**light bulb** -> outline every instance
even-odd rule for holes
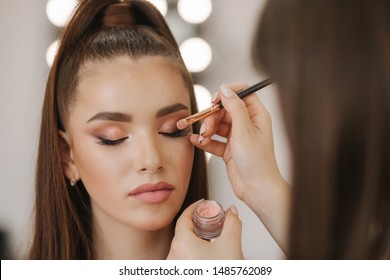
[[[78,2],[77,0],[49,0],[46,5],[46,13],[49,20],[55,25],[59,27],[62,27],[66,25]]]
[[[46,61],[49,67],[51,67],[54,61],[55,55],[56,55],[59,43],[59,41],[57,40],[52,43],[51,43],[46,52]]]
[[[163,16],[166,16],[168,9],[167,1],[165,0],[146,0],[149,2],[153,4],[160,12]]]
[[[205,40],[201,38],[194,37],[184,41],[180,46],[180,50],[183,57],[185,63],[187,67],[190,72],[199,72],[203,71],[210,65],[212,58],[212,51],[210,46]]]
[[[210,15],[212,11],[212,4],[211,0],[179,0],[177,5],[179,14],[184,20],[192,24],[198,24],[204,22]]]

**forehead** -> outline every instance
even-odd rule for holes
[[[138,111],[153,110],[175,103],[182,103],[190,107],[189,91],[185,83],[180,71],[169,58],[159,57],[148,57],[137,59],[133,59],[127,56],[119,56],[110,59],[85,63],[80,69],[77,90],[77,98],[76,107],[82,106],[86,107],[91,106],[96,110],[116,110],[127,111],[132,110],[131,114]]]

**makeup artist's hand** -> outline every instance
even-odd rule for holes
[[[262,221],[282,249],[286,250],[288,212],[290,200],[290,188],[280,174],[276,161],[274,151],[271,116],[255,93],[242,99],[235,94],[248,86],[241,84],[231,84],[230,86],[222,85],[218,93],[218,98],[213,102],[221,101],[225,109],[217,112],[204,119],[199,135],[193,134],[187,136],[194,145],[223,159],[226,165],[227,171],[234,193],[250,207]],[[227,139],[225,143],[211,138],[215,134]]]
[[[192,220],[192,216],[199,201],[189,206],[182,214],[179,218],[176,224],[175,233],[167,259],[185,259],[189,260],[204,259],[232,259],[243,259],[241,240],[242,223],[238,216],[237,209],[233,206],[229,208],[226,212],[225,220],[222,232],[220,236],[211,242],[200,238],[194,234],[194,225]]]

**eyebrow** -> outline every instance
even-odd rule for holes
[[[101,112],[99,113],[98,113],[88,120],[87,123],[98,120],[112,121],[123,122],[131,122],[132,120],[132,116],[128,114],[124,113],[116,112]]]
[[[183,104],[181,103],[176,103],[162,108],[158,110],[156,114],[156,118],[159,118],[166,115],[173,113],[177,111],[184,110],[188,110],[189,108]]]
[[[95,115],[86,122],[87,123],[98,120],[106,121],[127,122],[132,122],[133,116],[129,114],[118,112],[100,112]],[[176,103],[162,108],[158,110],[156,114],[156,118],[159,118],[177,111],[183,110],[187,110],[189,108],[188,107],[181,103]]]

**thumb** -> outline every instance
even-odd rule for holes
[[[224,240],[226,240],[224,242],[230,241],[233,243],[225,243],[228,244],[241,244],[242,227],[242,223],[239,217],[238,216],[238,212],[236,207],[235,206],[231,206],[226,212],[225,220],[222,232],[219,238],[219,239]]]
[[[225,221],[223,229],[221,235],[217,238],[215,242],[218,243],[218,246],[222,246],[222,248],[225,248],[226,244],[229,244],[229,254],[225,255],[226,259],[243,259],[242,244],[241,240],[242,226],[241,220],[239,219],[237,210],[235,206],[231,206],[226,212]]]
[[[231,88],[225,84],[223,84],[219,87],[222,93],[221,97],[221,101],[225,109],[229,114],[232,120],[232,127],[233,133],[239,133],[236,135],[241,135],[244,131],[248,129],[251,122],[250,116],[246,105],[244,101],[238,97],[238,95],[234,92],[233,92]]]

